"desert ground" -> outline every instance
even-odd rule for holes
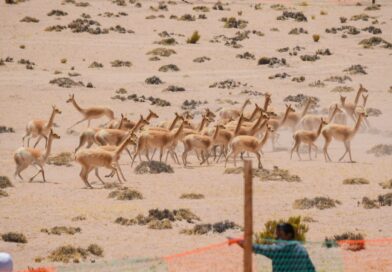
[[[220,112],[227,108],[239,109],[247,98],[253,103],[244,110],[251,113],[255,104],[263,105],[265,92],[271,94],[273,110],[279,114],[285,111],[285,104],[292,104],[299,114],[302,110],[295,101],[283,101],[287,96],[300,94],[318,98],[318,106],[311,111],[316,114],[326,114],[330,104],[339,103],[340,93],[352,102],[361,83],[368,91],[369,127],[362,126],[351,142],[354,163],[350,163],[347,156],[341,163],[337,160],[345,151],[343,143],[333,139],[329,149],[333,162],[325,162],[322,150],[324,139],[321,135],[315,143],[319,147],[318,158],[308,159],[307,148],[301,149],[302,161],[295,155],[290,161],[290,150],[293,145],[292,129],[280,128],[277,147],[274,151],[269,140],[263,148],[262,163],[264,168],[271,169],[276,166],[300,177],[301,182],[294,182],[254,179],[254,231],[261,231],[267,221],[297,216],[311,218],[306,240],[321,244],[325,237],[348,232],[362,233],[367,240],[392,237],[392,217],[390,205],[366,209],[362,203],[363,197],[374,198],[392,192],[378,184],[392,179],[391,155],[376,156],[368,150],[379,144],[392,145],[392,44],[392,1],[378,0],[379,7],[368,9],[371,0],[345,1],[322,0],[292,1],[224,1],[221,10],[212,1],[133,1],[83,0],[90,5],[85,6],[76,1],[30,0],[13,4],[0,2],[0,125],[13,128],[14,132],[0,133],[0,175],[8,177],[14,186],[4,189],[8,196],[0,197],[0,234],[11,232],[24,233],[28,243],[13,243],[0,240],[0,250],[11,253],[17,270],[29,267],[71,265],[51,261],[48,257],[57,247],[68,245],[85,248],[94,243],[104,250],[103,257],[87,257],[82,263],[128,259],[162,257],[224,241],[227,236],[241,237],[242,232],[239,228],[220,233],[210,232],[204,235],[187,235],[179,232],[185,228],[192,228],[194,224],[176,220],[170,229],[151,229],[144,225],[123,226],[115,223],[117,217],[133,218],[139,214],[147,215],[150,209],[188,209],[201,219],[195,223],[212,223],[228,220],[243,226],[243,179],[241,174],[225,174],[224,160],[201,165],[193,152],[188,157],[189,165],[185,167],[168,160],[175,173],[135,174],[139,158],[131,168],[129,155],[123,153],[120,163],[127,181],[123,185],[141,192],[143,200],[118,200],[107,196],[113,189],[104,189],[92,171],[88,179],[95,189],[87,189],[79,175],[81,165],[72,161],[70,166],[45,165],[46,183],[39,174],[32,183],[27,180],[37,171],[33,166],[21,173],[25,181],[15,178],[14,151],[21,147],[27,124],[32,119],[49,119],[54,104],[63,112],[54,119],[54,131],[62,138],[54,140],[51,154],[72,153],[79,142],[79,136],[87,127],[87,121],[75,126],[70,133],[67,129],[83,117],[67,100],[72,93],[82,108],[99,105],[111,108],[118,119],[122,112],[128,119],[137,121],[141,113],[145,117],[150,109],[159,115],[159,119],[151,119],[150,127],[173,118],[175,112],[184,112],[183,101],[192,100],[203,102],[189,110],[195,114],[193,122],[198,125],[203,111],[208,108],[216,114],[215,122],[219,121]],[[330,209],[298,209],[292,206],[296,199],[328,197],[341,203]],[[71,28],[71,22],[79,18],[98,21],[101,31],[84,32],[88,27]],[[78,227],[81,231],[72,235],[50,235],[40,230],[56,226]],[[165,99],[171,105],[153,104],[147,99],[138,102],[126,97],[133,95]],[[277,19],[284,11],[303,12],[307,21],[293,18]],[[157,48],[171,49],[176,52],[168,56],[156,56],[147,53]],[[365,178],[369,184],[345,185],[342,181],[348,178]],[[383,41],[365,47],[360,41],[379,36]],[[49,82],[59,78],[71,79],[70,86],[61,86]],[[186,193],[204,194],[204,199],[180,199]],[[201,37],[194,45],[186,41],[197,30]],[[106,117],[91,121],[91,128],[107,123]],[[277,63],[258,64],[259,58],[277,58]],[[147,84],[146,79],[157,75],[162,84]],[[225,27],[224,17],[248,22],[235,21],[231,28]],[[113,67],[111,61],[130,61],[129,66]],[[164,72],[160,67],[174,63],[178,68]],[[176,92],[166,89],[172,85],[186,89]],[[181,158],[183,146],[180,142],[175,150]],[[329,49],[331,55],[315,53],[319,50]],[[116,183],[118,179],[106,177],[105,182]],[[364,69],[346,70],[353,65],[359,65]],[[62,14],[47,15],[53,10],[62,10]],[[380,266],[376,269],[363,267],[364,271],[380,271]],[[270,78],[283,72],[290,76]],[[257,159],[251,154],[253,166],[257,167]],[[175,40],[163,41],[172,44],[157,44],[162,40],[171,38]],[[353,121],[348,117],[347,126],[354,127]],[[382,271],[392,271],[386,262]],[[89,67],[94,62],[100,63],[102,67]],[[232,168],[234,163],[230,157],[227,167]],[[240,256],[241,250],[236,248],[233,255]],[[199,57],[206,57],[203,62],[194,62]],[[312,35],[319,35],[319,41],[315,42]],[[57,32],[47,28],[57,25]],[[37,147],[44,150],[44,140]],[[304,61],[307,55],[315,61]],[[246,53],[247,59],[236,56]],[[72,220],[79,216],[86,220]],[[237,158],[237,167],[243,164]],[[109,171],[101,169],[102,176]],[[98,25],[90,25],[95,31]],[[116,92],[122,88],[127,92]],[[211,267],[210,271],[220,271]]]

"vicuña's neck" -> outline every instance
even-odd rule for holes
[[[359,128],[363,118],[364,117],[360,114],[358,117],[357,121],[353,130],[355,134],[357,132]]]
[[[175,126],[179,118],[178,117],[177,115],[173,120],[169,128],[169,130],[172,130]]]
[[[335,107],[335,108],[332,112],[330,116],[328,118],[328,122],[331,122],[335,116],[337,112],[337,107]]]
[[[257,107],[256,106],[249,119],[251,122],[256,116],[259,111]]]
[[[49,156],[50,155],[52,146],[53,138],[52,134],[50,134],[48,139],[48,143],[47,148],[43,157],[44,159],[45,162]]]
[[[310,99],[306,104],[301,115],[301,117],[304,117],[306,114],[310,106],[311,102]]]
[[[357,105],[359,101],[360,96],[362,92],[362,91],[363,90],[359,89],[356,95],[354,102],[355,105]]]
[[[54,117],[56,113],[56,112],[57,111],[53,110],[48,122],[46,125],[47,129],[48,128],[52,127],[54,121]]]
[[[235,130],[234,135],[237,135],[240,129],[242,122],[243,116],[241,115],[239,119]]]
[[[243,112],[248,102],[246,100],[241,109],[241,114]]]
[[[214,140],[217,138],[219,130],[219,126],[216,126],[216,129],[212,138]]]
[[[322,120],[316,134],[316,140],[318,138],[321,133],[322,127],[323,127],[323,123]]]
[[[267,127],[265,134],[263,138],[259,143],[258,148],[259,149],[267,142],[270,132],[268,128]]]
[[[171,135],[173,140],[178,139],[183,130],[184,126],[184,123],[182,123],[179,128],[178,128],[176,132],[173,133],[172,131]]]
[[[74,106],[79,112],[84,113],[85,110],[80,107],[75,100],[74,98],[72,101],[72,103]]]
[[[266,96],[264,104],[264,111],[266,111],[267,112],[269,104],[270,98]]]
[[[254,124],[251,129],[251,131],[252,133],[257,131],[263,118],[263,116],[260,112],[260,117],[258,119]]]
[[[207,121],[206,118],[203,117],[198,129],[198,132],[201,132],[203,129]]]
[[[121,144],[116,148],[115,153],[114,151],[115,156],[117,156],[121,153],[128,143],[128,141],[130,138],[132,134],[131,132],[130,134],[126,136]]]
[[[289,110],[287,109],[282,119],[281,120],[280,125],[283,125],[287,119],[289,112]]]

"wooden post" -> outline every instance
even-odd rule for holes
[[[252,247],[253,225],[253,211],[252,207],[253,203],[252,198],[252,164],[250,160],[245,160],[244,163],[244,268],[243,272],[252,272],[252,254],[253,252]]]

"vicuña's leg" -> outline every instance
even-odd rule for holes
[[[103,184],[105,184],[101,177],[100,178],[97,166],[94,170],[95,170],[95,174],[99,181]],[[110,177],[110,174],[109,175]]]
[[[69,130],[75,126],[87,120],[88,119],[84,118],[83,119],[77,122],[67,129],[68,130]],[[90,186],[91,188],[91,185]]]
[[[326,163],[327,161],[331,161],[331,159],[328,153],[328,147],[331,141],[331,139],[329,138],[325,138],[325,143],[323,149],[323,151]]]
[[[348,147],[347,142],[344,142],[345,150],[344,154],[342,156],[339,160],[340,161],[342,161],[345,156],[348,152]]]
[[[93,188],[89,183],[87,178],[88,172],[87,166],[82,166],[81,173],[80,171],[80,176],[87,187],[92,189]]]
[[[355,162],[352,160],[351,149],[351,142],[347,142],[347,147],[349,155],[350,161],[351,162]]]
[[[310,144],[314,147],[315,151],[315,158],[317,158],[318,149],[317,145],[314,144],[314,143]]]
[[[254,154],[256,155],[258,162],[258,168],[260,169],[264,168],[262,167],[261,158],[261,154],[260,156],[259,152],[255,151]]]

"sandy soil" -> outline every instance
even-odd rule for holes
[[[303,182],[293,183],[271,181],[261,182],[256,179],[254,184],[255,230],[261,230],[266,220],[284,218],[293,215],[311,216],[317,221],[310,224],[308,241],[322,241],[324,237],[348,231],[363,232],[368,239],[392,236],[392,223],[391,208],[366,209],[356,204],[365,196],[373,198],[390,191],[381,188],[378,183],[392,178],[391,157],[376,157],[365,152],[378,143],[391,144],[392,94],[387,92],[392,84],[391,50],[383,48],[363,49],[358,42],[373,35],[365,31],[343,38],[339,34],[327,34],[325,28],[340,27],[339,16],[349,17],[347,24],[361,29],[370,25],[372,21],[350,21],[350,17],[364,12],[377,18],[379,23],[374,25],[382,29],[381,37],[392,43],[392,4],[389,0],[377,1],[383,6],[378,11],[363,11],[369,1],[361,1],[364,6],[356,6],[354,1],[308,1],[309,6],[299,6],[296,2],[282,1],[288,6],[304,12],[309,22],[281,21],[275,18],[283,13],[270,8],[271,1],[265,1],[260,11],[251,7],[252,1],[230,1],[230,11],[212,11],[205,13],[207,18],[189,22],[169,19],[170,15],[201,14],[192,10],[192,5],[177,0],[177,5],[168,5],[168,11],[153,11],[148,7],[157,5],[156,1],[142,1],[142,8],[129,4],[123,8],[108,1],[89,1],[91,6],[81,7],[50,0],[37,0],[11,5],[0,2],[0,58],[13,57],[15,62],[0,66],[0,124],[15,128],[16,134],[0,133],[0,174],[13,178],[14,167],[13,152],[21,146],[26,124],[33,118],[48,118],[53,103],[63,111],[54,121],[59,125],[54,129],[62,137],[53,145],[53,153],[73,150],[78,143],[78,137],[65,133],[67,128],[82,117],[66,100],[72,92],[82,106],[103,105],[113,108],[117,117],[125,112],[132,120],[152,109],[161,117],[153,123],[171,119],[175,111],[180,111],[184,99],[207,100],[209,104],[200,106],[216,110],[222,107],[238,107],[248,96],[239,93],[244,89],[272,93],[273,106],[279,113],[284,110],[284,97],[301,93],[318,97],[322,109],[339,100],[339,95],[330,91],[335,87],[343,84],[327,82],[324,88],[308,87],[309,83],[344,74],[343,70],[355,64],[366,66],[367,75],[349,75],[353,79],[344,84],[356,90],[361,82],[369,91],[368,107],[379,108],[383,114],[369,119],[374,131],[361,131],[351,143],[355,163],[336,163],[337,158],[345,151],[342,143],[333,142],[329,150],[335,162],[325,163],[321,153],[315,161],[290,160],[288,150],[292,145],[291,131],[281,130],[280,146],[282,151],[273,152],[270,143],[264,148],[263,165],[269,169],[276,165],[300,176]],[[193,155],[189,158],[193,165],[187,168],[173,164],[175,174],[136,175],[130,166],[128,157],[124,155],[121,161],[127,180],[127,186],[137,189],[144,195],[144,200],[120,201],[107,198],[109,190],[99,189],[87,190],[79,177],[80,166],[75,163],[70,167],[46,165],[47,183],[13,181],[15,187],[6,189],[10,196],[0,199],[0,233],[15,231],[25,233],[29,243],[22,245],[0,241],[0,251],[10,252],[14,257],[17,270],[34,264],[35,257],[45,257],[58,246],[70,244],[86,247],[93,242],[104,248],[104,260],[145,257],[164,256],[212,243],[224,241],[226,235],[242,235],[239,231],[198,236],[178,234],[185,224],[175,224],[172,230],[151,230],[143,226],[121,226],[113,222],[119,216],[130,218],[154,208],[189,208],[207,224],[227,219],[242,224],[243,212],[243,184],[241,175],[224,175],[224,163],[201,167]],[[45,28],[55,24],[66,25],[85,12],[104,27],[119,25],[134,30],[134,34],[122,34],[111,31],[107,34],[72,33],[69,28],[59,32],[45,32]],[[266,34],[261,37],[249,33],[249,38],[238,43],[244,47],[237,49],[208,41],[217,35],[233,36],[239,30],[224,28],[220,18],[234,16],[249,22],[245,30],[257,30]],[[174,36],[178,44],[170,47],[178,53],[168,57],[161,57],[160,61],[149,61],[148,51],[161,46],[152,42],[162,40],[157,34],[164,30],[185,36]],[[324,210],[294,210],[292,204],[296,198],[327,196],[342,202],[336,208]],[[124,88],[131,94],[159,97],[171,102],[171,107],[158,107],[143,103],[110,99],[118,88]],[[66,76],[70,72],[78,72],[80,76],[71,78],[76,81],[92,82],[95,88],[76,87],[62,88],[48,83],[54,78]],[[81,227],[81,234],[56,236],[40,233],[41,229],[60,225]],[[285,58],[290,66],[274,68],[257,65],[257,59],[263,56]],[[229,90],[209,87],[212,83],[232,78],[248,85]],[[317,49],[330,49],[333,55],[320,57],[316,62],[303,62],[298,55],[315,53]],[[342,179],[361,176],[370,180],[368,185],[342,185]],[[292,48],[298,45],[306,48],[295,56],[277,52],[277,48],[288,47]],[[184,200],[179,198],[182,193],[204,193],[205,200]],[[110,62],[117,59],[131,61],[132,67],[111,68]],[[158,72],[159,67],[166,64],[175,64],[180,68],[179,72]],[[164,85],[147,85],[144,80],[154,74],[164,81]],[[197,29],[202,36],[198,44],[187,44],[186,40]],[[169,84],[185,87],[186,91],[179,93],[162,92]],[[29,70],[16,62],[22,58],[35,62],[35,70]],[[97,15],[106,12],[126,12],[128,16],[105,18]],[[310,34],[287,35],[293,27],[304,27]],[[256,60],[239,59],[234,56],[247,51],[254,53]],[[227,98],[241,103],[234,106],[217,103],[217,98]],[[291,78],[269,80],[269,76],[284,72],[291,74]],[[53,8],[68,12],[67,16],[46,16]],[[40,19],[38,23],[19,22],[25,15]],[[193,58],[207,56],[212,60],[202,63],[194,63]],[[105,66],[99,69],[87,68],[95,60]],[[70,220],[77,215],[85,215],[88,220],[76,222]],[[290,79],[295,76],[304,76],[306,80],[298,84]],[[252,101],[261,104],[264,98],[260,96],[249,96]],[[212,8],[213,2],[195,1],[194,5],[205,5]],[[166,18],[144,19],[151,14],[158,15],[163,14]],[[318,43],[313,42],[311,34],[320,34],[321,38]],[[80,133],[88,125],[84,123],[74,128]],[[31,168],[23,173],[25,179],[35,172]],[[99,182],[91,175],[92,184],[99,188]],[[93,127],[107,120],[92,121]],[[351,102],[356,92],[347,93]],[[319,138],[317,144],[321,148],[324,140]],[[320,11],[325,11],[328,15],[320,15]],[[270,31],[275,26],[279,31]]]

